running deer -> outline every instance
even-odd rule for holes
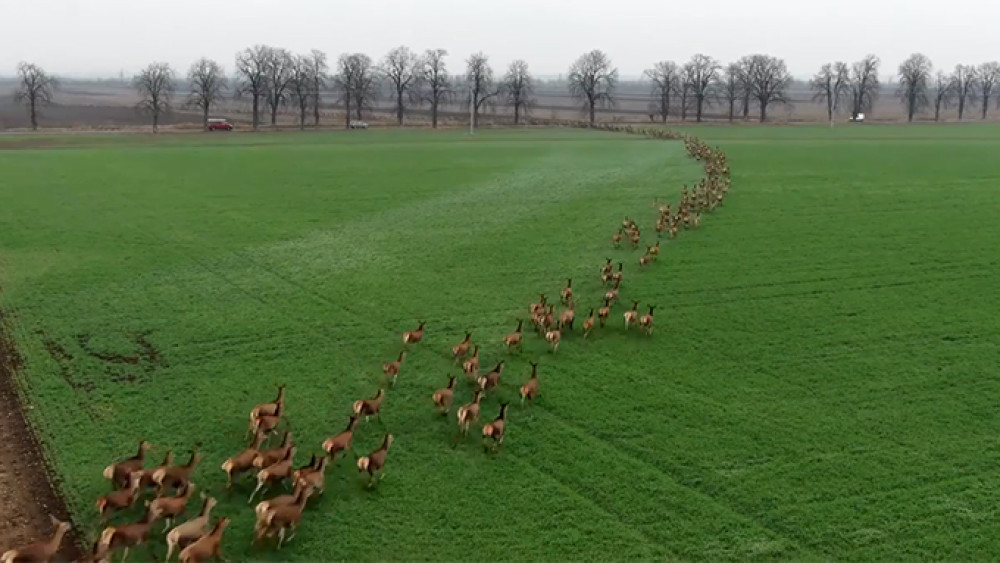
[[[639,258],[639,267],[645,267],[653,261],[653,258],[649,251],[647,247],[647,252]]]
[[[123,549],[122,561],[126,560],[130,549],[139,545],[146,544],[152,558],[152,548],[149,543],[149,539],[152,525],[151,512],[148,507],[141,520],[137,522],[123,525],[106,527],[101,534],[99,541],[105,551]]]
[[[526,399],[530,399],[533,403],[539,393],[539,385],[537,369],[538,364],[534,362],[529,362],[532,367],[532,374],[528,381],[520,387],[521,403],[523,407]]]
[[[505,426],[507,414],[508,403],[502,403],[498,417],[493,421],[485,425],[482,432],[484,441],[484,451],[489,448],[485,443],[487,439],[492,439],[492,445],[494,452],[502,443],[504,438]]]
[[[185,465],[177,466],[171,466],[158,469],[153,473],[152,478],[153,483],[157,486],[157,495],[162,494],[164,490],[172,488],[178,488],[189,482],[190,475],[204,457],[203,455],[197,453],[197,447],[191,451],[190,459]]]
[[[562,334],[560,328],[557,326],[549,330],[545,334],[545,340],[550,346],[553,353],[556,352],[560,343]]]
[[[628,330],[630,327],[638,322],[638,311],[639,301],[633,301],[633,308],[625,312],[623,316],[626,330]]]
[[[20,548],[9,550],[0,555],[0,563],[45,562],[51,561],[57,553],[65,535],[71,528],[71,523],[60,521],[50,515],[49,517],[54,526],[53,536],[45,540],[36,542]]]
[[[260,454],[260,447],[264,438],[264,433],[257,432],[254,436],[253,440],[248,448],[229,458],[221,465],[221,469],[227,473],[227,489],[231,489],[235,478],[254,467],[253,463],[255,458]]]
[[[286,386],[285,384],[278,385],[278,394],[276,399],[272,402],[257,404],[250,412],[249,419],[252,425],[254,420],[261,416],[272,416],[276,414],[280,404],[284,403]]]
[[[478,375],[480,362],[479,351],[479,345],[475,345],[473,355],[463,363],[463,372],[467,378],[475,379]]]
[[[588,337],[594,326],[595,322],[594,308],[591,308],[588,316],[583,325],[583,334],[585,338]]]
[[[605,305],[599,309],[598,313],[598,317],[600,320],[600,326],[603,328],[610,314],[610,309],[611,307],[609,298],[605,297],[604,301]]]
[[[605,300],[613,304],[618,301],[621,280],[619,279],[615,281],[615,284],[612,289],[605,293]]]
[[[314,463],[309,467],[303,468],[296,471],[293,475],[293,481],[297,487],[301,487],[305,488],[307,492],[307,496],[311,496],[314,491],[318,491],[321,496],[325,491],[325,471],[327,467],[329,458],[326,456],[322,456]]]
[[[619,261],[618,265],[618,269],[615,273],[611,275],[611,281],[616,282],[614,283],[619,284],[623,279],[623,263]]]
[[[647,248],[647,253],[653,256],[658,256],[658,255],[660,251],[660,241],[657,241],[656,244]]]
[[[654,306],[649,306],[649,312],[641,317],[639,321],[640,326],[644,329],[647,335],[651,335],[653,330],[653,314]]]
[[[601,271],[601,278],[602,284],[606,285],[611,280],[613,267],[612,262],[612,258],[606,258],[606,263],[602,266]]]
[[[521,349],[523,336],[522,332],[523,320],[519,320],[515,332],[505,335],[503,339],[503,342],[508,351],[513,348]]]
[[[612,242],[615,247],[619,247],[622,241],[623,237],[623,229],[619,228],[617,232],[612,237]]]
[[[568,308],[560,315],[559,326],[564,327],[568,327],[570,331],[572,331],[575,318],[575,303],[572,298],[571,298],[568,304]]]
[[[165,561],[169,561],[173,552],[178,549],[182,549],[188,544],[209,532],[210,514],[217,502],[215,498],[201,494],[203,501],[199,514],[195,517],[175,527],[168,532],[166,536],[167,550]]]
[[[561,292],[561,300],[564,304],[569,303],[573,296],[572,284],[572,280],[570,277],[567,281],[567,285]]]
[[[104,469],[103,474],[104,478],[109,480],[114,489],[120,489],[127,488],[130,484],[130,474],[143,468],[146,452],[152,447],[145,439],[141,439],[138,446],[138,451],[136,455],[108,466]]]
[[[452,347],[452,355],[457,364],[462,361],[471,346],[471,332],[466,331],[464,340]]]
[[[142,471],[135,471],[130,474],[128,488],[114,491],[97,499],[95,504],[99,512],[101,523],[105,522],[110,512],[116,512],[132,506],[138,498],[142,475]]]
[[[295,535],[296,529],[301,520],[302,514],[309,496],[304,489],[299,489],[293,502],[289,504],[282,504],[268,507],[265,511],[257,513],[257,520],[255,527],[254,543],[258,542],[266,536],[273,536],[276,530],[279,536],[278,547],[280,549],[285,539],[286,530],[291,530],[292,535],[288,538],[289,542]]]
[[[374,487],[375,482],[375,476],[378,475],[379,482],[384,474],[385,462],[389,448],[394,438],[392,434],[386,434],[383,442],[381,446],[367,456],[358,459],[357,464],[359,472],[367,472],[369,476],[368,488]]]
[[[385,390],[380,388],[372,399],[363,399],[355,401],[352,405],[352,410],[353,414],[364,417],[367,423],[371,416],[376,416],[380,421],[380,408],[385,396]]]
[[[223,533],[231,521],[229,517],[223,517],[217,521],[215,525],[210,532],[202,536],[186,547],[180,552],[179,559],[180,563],[197,563],[211,557],[218,561],[226,561],[222,558],[221,549],[221,541]]]
[[[478,421],[480,413],[480,408],[481,400],[483,395],[482,391],[477,390],[474,395],[473,401],[460,407],[456,414],[459,427],[459,431],[453,443],[454,448],[459,439],[467,436],[470,425]]]
[[[265,485],[272,485],[290,478],[292,474],[292,464],[295,451],[294,445],[287,452],[283,459],[260,470],[257,475],[257,486],[248,500],[248,504],[250,504],[255,495],[263,489]]]
[[[326,452],[331,461],[336,461],[337,454],[351,449],[352,445],[353,433],[360,419],[359,415],[352,415],[349,419],[346,429],[324,441],[321,446],[323,451]]]
[[[259,416],[251,421],[245,436],[248,437],[255,433],[260,432],[266,435],[270,435],[277,427],[281,421],[285,410],[285,401],[277,402],[277,407],[273,414],[267,414]]]
[[[140,491],[146,492],[149,488],[154,486],[152,478],[153,474],[160,469],[163,469],[172,465],[174,461],[174,457],[172,449],[166,451],[163,459],[160,465],[139,471],[141,474]]]
[[[426,323],[422,321],[418,323],[418,328],[414,331],[404,332],[402,338],[404,344],[409,344],[418,343],[422,341],[424,334],[424,328]]]
[[[161,518],[165,519],[164,531],[170,528],[173,519],[184,512],[191,495],[195,488],[193,483],[188,482],[174,497],[165,496],[157,497],[151,501],[147,501],[146,504],[151,514],[151,520],[154,522]]]
[[[478,378],[477,383],[479,390],[484,392],[494,388],[498,385],[500,377],[504,369],[505,361],[501,360],[495,367],[494,369],[485,375]]]
[[[441,416],[446,416],[450,410],[453,399],[454,388],[456,377],[450,376],[447,387],[436,391],[432,396],[433,403]]]
[[[529,308],[531,316],[533,317],[539,313],[540,311],[544,311],[547,305],[547,297],[545,293],[540,293],[540,302],[538,303],[531,304],[530,308]]]
[[[267,467],[280,460],[285,458],[288,452],[293,446],[292,440],[293,436],[291,431],[285,431],[283,440],[280,446],[267,450],[259,450],[253,458],[251,463],[253,467],[260,469]]]
[[[406,351],[400,351],[400,352],[396,360],[392,362],[384,363],[382,367],[383,372],[388,379],[391,387],[395,385],[401,366],[405,359],[406,355]]]

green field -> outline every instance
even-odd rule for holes
[[[411,353],[377,420],[361,426],[354,447],[363,455],[378,445],[386,428],[396,435],[383,483],[366,492],[350,455],[328,470],[326,496],[312,500],[297,538],[281,551],[248,548],[253,519],[243,486],[215,512],[235,518],[223,543],[229,559],[684,559],[990,559],[1000,547],[994,516],[1000,488],[998,305],[1000,130],[990,126],[837,128],[701,128],[688,130],[729,154],[734,186],[725,206],[666,246],[657,264],[640,273],[633,251],[611,249],[610,236],[626,213],[652,234],[654,197],[673,199],[703,172],[678,143],[581,130],[449,132],[368,131],[357,133],[52,139],[33,148],[0,151],[0,279],[5,317],[24,357],[22,377],[47,450],[62,474],[67,503],[90,541],[99,531],[93,500],[108,489],[100,471],[111,461],[131,454],[140,435],[180,457],[198,441],[207,455],[193,481],[225,500],[222,460],[243,448],[248,410],[287,382],[289,421],[298,445],[297,466],[345,424],[352,400],[371,396],[382,381],[380,366],[399,352],[401,332],[426,319],[428,336]],[[446,355],[468,328],[483,346],[483,371],[505,356],[499,341],[543,290],[553,296],[573,276],[582,316],[601,301],[597,269],[607,256],[626,261],[622,301],[660,304],[653,338],[623,331],[619,303],[610,326],[588,340],[568,335],[555,355],[530,334],[523,355],[508,358],[502,389],[484,402],[482,421],[493,419],[501,400],[513,401],[506,440],[498,456],[486,456],[474,437],[453,450],[454,416],[435,417],[428,397],[456,371]],[[532,359],[540,362],[542,397],[533,409],[515,404]],[[459,384],[455,405],[471,399],[470,388]]]

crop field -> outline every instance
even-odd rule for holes
[[[146,466],[157,464],[169,448],[182,463],[196,443],[205,457],[192,476],[198,490],[221,499],[213,515],[232,517],[222,549],[230,560],[444,560],[989,559],[1000,549],[996,515],[1000,488],[998,400],[1000,229],[1000,127],[959,125],[687,129],[728,154],[734,185],[724,205],[663,246],[659,259],[640,271],[637,250],[612,247],[611,237],[627,214],[643,229],[643,244],[655,243],[653,199],[673,201],[704,173],[679,142],[584,130],[376,131],[305,134],[127,136],[0,139],[0,295],[4,328],[19,353],[17,379],[82,541],[92,543],[102,528],[93,501],[110,489],[100,473],[109,463],[132,455],[141,436],[154,445]],[[244,448],[249,410],[287,384],[287,422],[297,446],[295,466],[305,465],[324,439],[345,428],[352,404],[386,385],[380,368],[402,350],[401,333],[426,320],[425,341],[410,346],[396,386],[388,389],[381,418],[360,423],[353,447],[365,456],[393,432],[384,480],[368,491],[350,453],[327,469],[325,495],[310,500],[296,538],[277,552],[272,542],[252,548],[251,475],[227,494],[221,462]],[[577,327],[553,354],[526,323],[524,350],[508,355],[500,342],[543,291],[554,301],[570,277],[577,300]],[[455,409],[473,396],[449,352],[469,330],[481,348],[483,373],[505,359],[500,388],[484,399],[480,424],[455,448]],[[597,273],[606,258],[624,262],[624,282],[608,326],[583,339],[579,325],[605,292]],[[496,455],[484,453],[478,434],[509,400],[507,436]],[[657,307],[653,336],[623,329],[622,314],[634,300]],[[529,361],[538,361],[541,393],[536,405],[521,406],[518,389],[531,372]],[[458,374],[452,414],[436,416],[430,396]],[[159,522],[152,548],[159,559],[166,553]],[[139,504],[111,522],[138,521]]]

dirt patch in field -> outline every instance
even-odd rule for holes
[[[49,473],[36,438],[26,422],[17,391],[14,375],[21,366],[21,360],[15,348],[13,340],[5,330],[3,315],[0,311],[0,437],[0,500],[0,553],[28,544],[48,536],[53,532],[49,514],[64,521],[68,519],[68,512],[64,502],[56,493],[49,479]],[[81,555],[72,530],[63,541],[58,560],[75,560]]]

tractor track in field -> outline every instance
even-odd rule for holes
[[[51,480],[52,473],[43,455],[38,439],[27,420],[17,389],[15,374],[22,366],[21,358],[16,349],[13,337],[0,309],[0,434],[3,438],[0,442],[0,553],[49,537],[53,531],[50,515],[62,521],[69,521],[69,513],[65,503]],[[76,534],[72,528],[63,541],[57,556],[60,560],[77,560],[81,554]]]

